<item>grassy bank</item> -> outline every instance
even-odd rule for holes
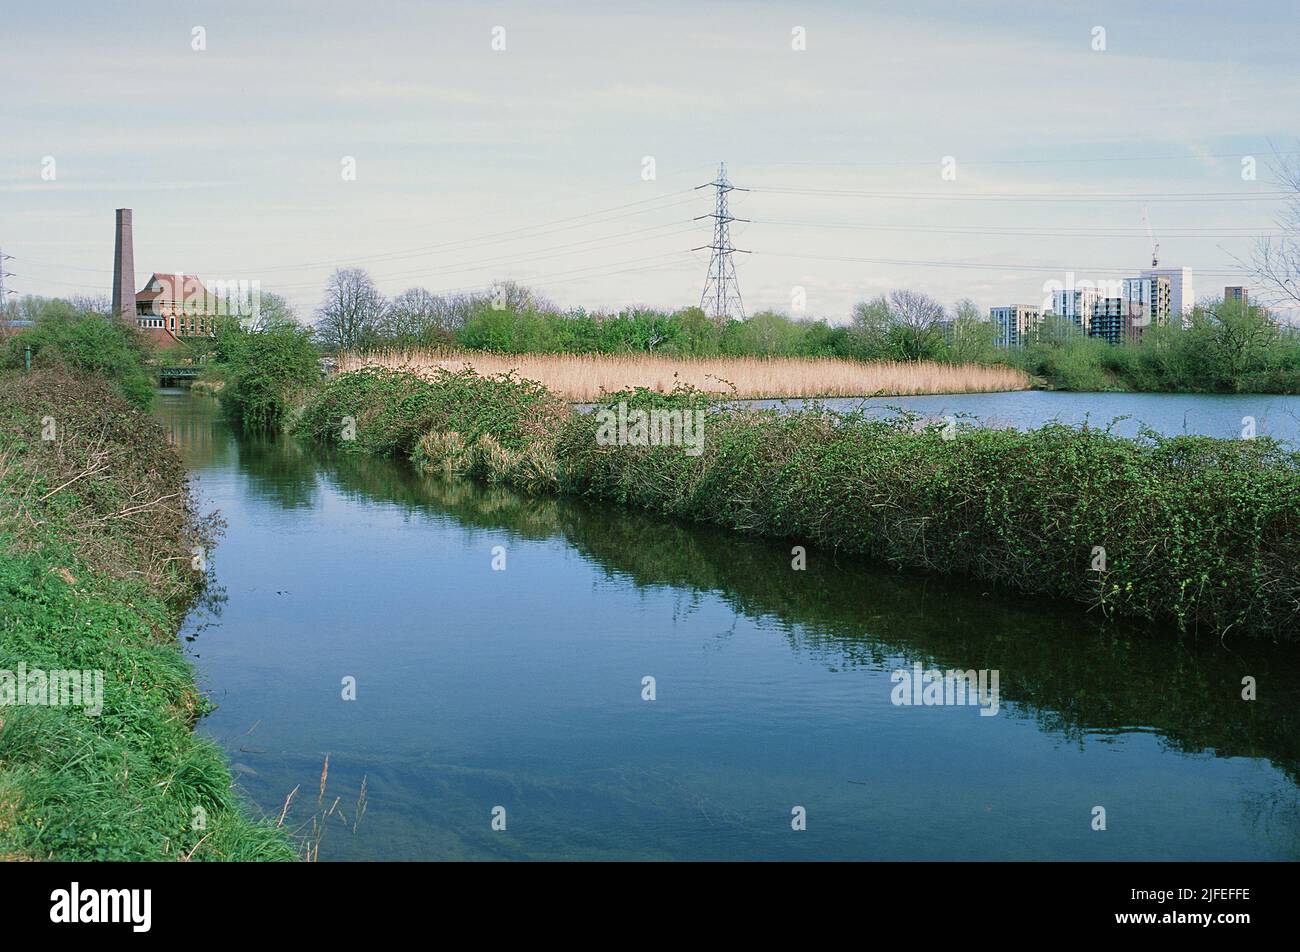
[[[10,859],[99,860],[223,860],[294,859],[295,851],[281,830],[246,816],[219,747],[192,732],[207,707],[175,638],[186,608],[203,588],[203,572],[196,570],[194,546],[209,547],[214,527],[198,519],[190,504],[184,467],[154,420],[118,395],[119,388],[53,368],[25,374],[0,374],[0,672],[67,671],[102,672],[102,710],[84,693],[79,704],[11,704],[0,706],[0,856]]]
[[[1029,376],[1022,371],[999,365],[880,361],[868,363],[840,359],[732,357],[707,358],[680,356],[577,354],[532,354],[506,355],[463,350],[432,350],[342,355],[338,368],[344,372],[375,366],[432,378],[439,370],[469,367],[483,377],[509,372],[539,382],[569,401],[594,402],[605,392],[637,388],[668,391],[679,385],[739,398],[801,398],[1011,391],[1030,388]]]
[[[909,416],[884,421],[811,409],[787,414],[714,405],[708,396],[684,389],[668,396],[643,390],[605,396],[604,404],[702,413],[702,453],[689,455],[679,446],[607,445],[598,415],[567,412],[545,387],[511,378],[485,379],[469,371],[437,370],[427,377],[373,369],[341,376],[322,387],[299,419],[298,432],[363,451],[406,457],[418,464],[528,489],[586,496],[811,546],[864,555],[896,567],[969,576],[1006,589],[1062,597],[1090,609],[1204,635],[1296,637],[1300,632],[1300,458],[1266,439],[1231,441],[1197,437],[1123,439],[1099,430],[1052,426],[1029,432],[926,426]]]

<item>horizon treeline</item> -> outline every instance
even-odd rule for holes
[[[462,349],[511,354],[646,354],[683,357],[790,357],[1009,365],[1027,372],[1051,388],[1078,391],[1221,392],[1300,393],[1300,330],[1276,322],[1266,307],[1233,301],[1205,300],[1196,306],[1186,321],[1148,328],[1140,341],[1115,345],[1087,336],[1071,321],[1050,317],[1022,348],[997,348],[994,325],[969,297],[947,307],[927,294],[902,288],[856,304],[846,324],[764,310],[741,320],[716,320],[696,306],[671,311],[637,306],[610,313],[576,308],[563,309],[525,285],[504,281],[491,292],[438,295],[416,286],[387,298],[363,268],[335,270],[310,328],[318,347],[327,353]],[[10,307],[10,317],[66,322],[76,314],[107,311],[107,300],[85,298],[68,301],[27,296]],[[262,291],[256,319],[221,321],[222,334],[304,325],[287,301],[273,292]],[[49,331],[32,329],[10,339],[7,357],[11,365],[19,357],[18,337],[45,338]],[[189,341],[191,356],[202,360],[207,344]]]
[[[563,309],[529,287],[505,281],[489,292],[439,295],[414,287],[386,299],[363,269],[339,269],[332,276],[315,320],[318,340],[327,351],[369,351],[438,348],[464,348],[502,353],[649,354],[694,357],[738,356],[829,357],[857,360],[930,360],[959,363],[996,362],[993,328],[973,301],[964,298],[949,309],[924,293],[902,289],[856,305],[848,324],[832,324],[827,318],[792,316],[770,310],[759,311],[742,320],[710,318],[699,306],[672,310],[635,306],[612,312],[592,311],[580,307]]]
[[[317,315],[316,336],[327,349],[365,352],[460,348],[510,354],[539,353],[612,354],[639,353],[689,357],[797,357],[1011,365],[1058,389],[1162,391],[1300,393],[1300,330],[1278,323],[1266,307],[1211,298],[1196,305],[1186,320],[1149,328],[1139,341],[1114,344],[1087,335],[1069,319],[1049,318],[1024,347],[998,348],[994,324],[969,297],[949,307],[923,292],[901,288],[855,304],[847,324],[765,310],[741,320],[716,320],[696,306],[670,311],[639,306],[609,313],[560,308],[525,286],[507,281],[490,293],[437,296],[416,287],[386,300],[363,269],[336,270]]]

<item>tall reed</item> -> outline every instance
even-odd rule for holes
[[[402,371],[429,378],[439,370],[458,370],[467,366],[483,377],[512,371],[522,378],[538,381],[567,400],[586,403],[598,400],[603,392],[640,388],[668,392],[678,385],[741,398],[802,398],[1010,391],[1028,389],[1030,382],[1025,372],[1002,365],[953,365],[930,362],[858,362],[835,359],[787,358],[684,358],[643,355],[543,354],[504,355],[475,351],[433,350],[343,355],[337,366],[342,373],[370,366]]]

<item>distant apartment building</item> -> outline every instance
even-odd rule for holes
[[[1071,321],[1086,334],[1090,333],[1095,308],[1098,301],[1102,299],[1101,293],[1096,287],[1069,288],[1053,291],[1052,313],[1058,317]]]
[[[1174,313],[1182,313],[1176,311],[1173,304],[1173,280],[1166,274],[1149,274],[1144,271],[1143,276],[1125,279],[1123,283],[1123,300],[1138,309],[1137,315],[1134,319],[1137,326],[1167,325]]]
[[[1033,339],[1043,319],[1043,312],[1041,308],[1030,305],[1010,305],[990,308],[990,319],[995,329],[995,346],[1002,348],[1018,347]]]
[[[1247,288],[1240,286],[1225,286],[1223,298],[1225,302],[1236,302],[1248,307],[1249,301],[1249,296]]]
[[[1140,272],[1140,278],[1164,277],[1170,280],[1170,313],[1186,318],[1189,316],[1195,303],[1192,272],[1191,267],[1181,267],[1177,268],[1157,268],[1147,269]]]
[[[1142,308],[1123,297],[1106,297],[1096,300],[1092,314],[1092,324],[1089,332],[1090,336],[1105,340],[1110,344],[1114,345],[1139,339],[1141,334]]]
[[[1115,344],[1140,340],[1147,326],[1169,324],[1176,314],[1187,327],[1195,301],[1191,267],[1156,268],[1142,270],[1139,276],[1119,280],[1087,281],[1075,288],[1073,271],[1067,274],[1067,288],[1052,291],[1049,310],[1047,301],[1040,307],[1017,305],[990,308],[990,318],[996,329],[995,342],[998,347],[1016,347],[1037,338],[1044,320],[1050,316],[1072,324],[1086,335]],[[1246,288],[1227,287],[1224,300],[1246,301]]]

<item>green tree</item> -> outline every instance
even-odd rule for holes
[[[220,398],[227,415],[244,429],[250,431],[273,429],[282,422],[289,408],[297,397],[320,379],[319,356],[312,342],[312,330],[295,324],[279,324],[260,331],[250,331],[237,327],[228,328],[219,339],[218,353],[227,370],[226,384],[220,392]]]
[[[27,347],[31,349],[33,364],[39,366],[64,366],[75,372],[100,376],[114,384],[126,399],[141,407],[149,406],[157,383],[146,365],[152,351],[149,341],[133,324],[105,313],[80,310],[69,301],[32,299],[24,302],[21,312],[30,315],[35,324],[8,338],[3,361],[8,368],[25,366]]]

